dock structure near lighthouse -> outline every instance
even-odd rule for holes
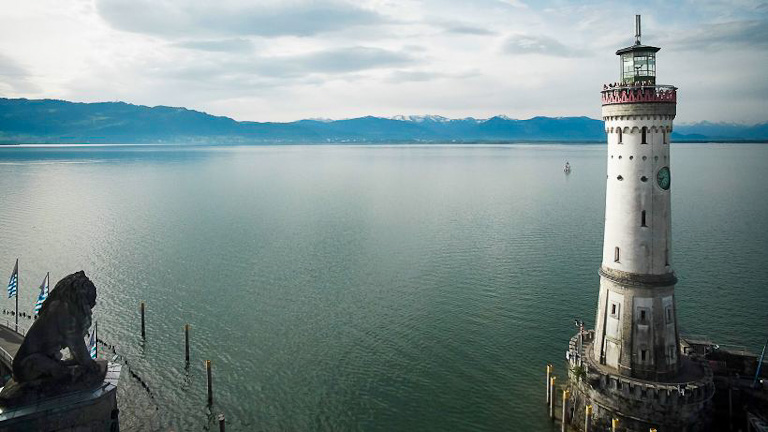
[[[599,268],[600,286],[594,331],[580,331],[571,341],[569,348],[569,380],[572,391],[573,415],[569,422],[575,428],[584,428],[586,411],[592,413],[591,423],[597,429],[618,423],[618,430],[648,431],[652,428],[665,431],[699,431],[707,428],[715,388],[711,371],[706,361],[681,354],[674,290],[677,279],[672,267],[670,138],[676,113],[677,87],[658,84],[656,78],[656,55],[660,48],[641,44],[639,14],[636,19],[636,44],[619,50],[620,78],[618,82],[604,85],[601,93],[603,118],[607,137],[607,164],[605,225],[602,262]]]

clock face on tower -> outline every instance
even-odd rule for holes
[[[670,171],[668,167],[662,167],[657,174],[657,181],[659,186],[664,190],[669,190],[671,181]]]

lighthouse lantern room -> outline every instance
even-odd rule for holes
[[[636,32],[635,36],[636,40],[634,45],[629,47],[618,50],[616,54],[620,56],[620,76],[622,84],[646,83],[654,86],[656,79],[656,53],[661,49],[657,47],[642,45],[640,40],[641,36],[640,15],[636,15]]]

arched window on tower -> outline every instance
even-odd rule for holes
[[[644,210],[642,210],[641,215],[641,226],[643,227],[647,227],[646,220],[646,211]]]
[[[643,144],[647,144],[647,127],[644,126],[642,129],[642,139],[641,143]]]
[[[622,144],[623,142],[622,129],[620,128],[618,128],[618,144]]]

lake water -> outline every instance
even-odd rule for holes
[[[551,430],[544,408],[544,364],[551,360],[562,377],[564,354],[576,317],[594,323],[603,226],[606,148],[601,145],[397,146],[127,147],[0,147],[0,277],[7,277],[17,256],[20,260],[20,307],[30,312],[45,272],[50,271],[52,282],[83,268],[98,287],[97,319],[100,337],[117,347],[151,391],[151,395],[125,372],[119,392],[122,430],[208,430],[214,423],[205,405],[204,358],[213,361],[215,403],[211,413],[225,412],[228,430],[479,430]],[[768,331],[768,145],[674,144],[672,149],[673,265],[680,279],[676,292],[681,330],[759,351]],[[183,358],[183,324],[191,323],[192,363],[187,371]],[[147,342],[140,342],[139,301],[147,303]],[[561,169],[567,159],[574,169],[567,177]],[[12,300],[4,298],[2,308],[13,309]]]

